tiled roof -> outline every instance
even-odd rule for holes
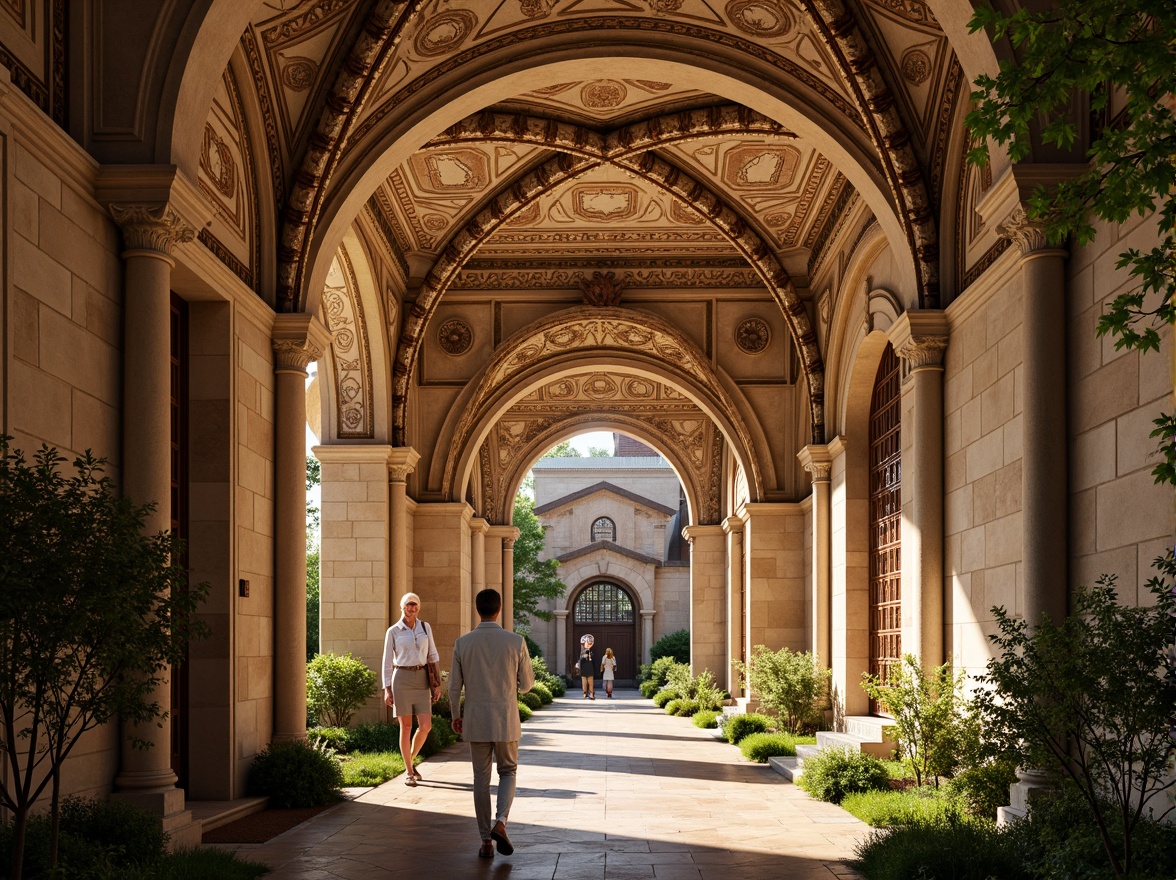
[[[670,516],[678,512],[672,508],[606,481],[601,481],[538,506],[534,508],[533,513],[539,515],[549,512],[563,506],[601,491],[606,491],[625,499]]]

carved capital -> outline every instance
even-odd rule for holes
[[[307,365],[312,361],[317,361],[322,357],[331,341],[331,333],[312,315],[301,313],[276,315],[272,336],[272,344],[275,355],[275,372],[292,371],[305,373]]]
[[[513,551],[516,539],[513,537],[504,537],[502,541],[503,551]]]
[[[413,447],[394,447],[388,460],[388,470],[390,482],[405,482],[408,475],[413,472],[420,458],[420,454]]]
[[[121,228],[126,250],[148,250],[170,255],[172,246],[193,240],[196,234],[167,203],[159,204],[109,204],[109,211],[116,224]]]
[[[948,338],[944,336],[935,336],[918,338],[912,337],[895,349],[897,356],[908,362],[908,366],[912,369],[929,366],[942,367],[944,358],[944,354],[948,344]]]
[[[942,367],[945,353],[949,339],[946,314],[941,310],[909,310],[900,315],[889,333],[890,341],[896,354],[906,362],[907,368],[913,370],[922,367]]]
[[[811,444],[802,448],[797,454],[803,468],[811,474],[813,482],[827,482],[831,479],[832,457],[827,445]]]
[[[1039,221],[1029,219],[1023,205],[1018,205],[1003,223],[997,225],[997,233],[1000,238],[1009,240],[1018,245],[1023,255],[1050,248],[1044,224]]]

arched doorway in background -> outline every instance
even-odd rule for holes
[[[887,344],[877,373],[871,405],[870,424],[870,462],[869,641],[870,647],[869,672],[885,681],[901,661],[901,419],[900,364],[892,346]],[[871,701],[871,712],[885,712],[886,708]]]
[[[578,656],[581,637],[586,634],[594,635],[596,656],[603,657],[606,648],[612,648],[618,664],[616,674],[617,681],[630,683],[635,680],[638,666],[637,621],[636,604],[628,591],[618,584],[607,581],[590,582],[575,596],[570,616],[571,636],[568,642],[569,652],[567,667],[571,671]]]

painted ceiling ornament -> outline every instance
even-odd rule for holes
[[[906,80],[914,85],[921,85],[931,77],[932,62],[927,53],[920,48],[913,48],[906,51],[902,56],[900,64],[903,75]]]
[[[682,7],[684,0],[647,0],[651,12],[659,15],[677,12]]]
[[[436,15],[424,22],[414,41],[415,49],[421,57],[432,58],[447,54],[458,48],[475,29],[478,23],[478,18],[473,12],[463,9],[451,9]]]
[[[737,325],[735,332],[735,340],[738,347],[747,354],[758,354],[764,351],[770,342],[771,334],[769,326],[762,318],[753,317],[744,320]]]
[[[793,17],[777,0],[731,0],[726,7],[726,12],[733,24],[740,30],[754,37],[777,37],[788,33],[794,26]]]
[[[229,199],[234,198],[236,189],[236,170],[232,153],[228,145],[216,132],[211,125],[206,123],[200,162],[200,166],[205,172],[222,195]]]
[[[582,278],[577,282],[582,292],[584,303],[595,307],[614,307],[619,306],[623,288],[616,280],[614,272],[594,272],[590,280]]]
[[[556,0],[520,0],[520,10],[525,17],[531,19],[537,19],[546,18],[551,12],[555,5]]]
[[[586,84],[581,91],[581,99],[586,107],[590,109],[610,109],[618,106],[624,102],[627,97],[627,89],[622,83],[614,80],[599,80]]]
[[[444,352],[452,356],[460,356],[470,349],[473,339],[473,333],[471,328],[465,321],[458,319],[450,319],[441,324],[437,335],[438,344]]]

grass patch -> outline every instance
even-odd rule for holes
[[[251,880],[269,872],[270,868],[266,865],[242,859],[232,852],[210,849],[179,850],[166,856],[157,864],[143,870],[140,874],[122,874],[124,880],[204,880],[214,877],[218,880]]]
[[[753,762],[766,763],[770,757],[794,757],[796,753],[796,746],[802,744],[816,744],[815,736],[795,736],[785,733],[776,733],[759,732],[746,735],[739,741],[739,747],[743,755]]]
[[[373,786],[381,784],[405,772],[405,763],[399,751],[383,751],[385,752],[353,753],[342,760],[343,784],[348,787]]]
[[[898,791],[872,791],[847,794],[840,804],[843,809],[875,828],[948,821],[950,817],[959,815],[961,805],[943,789],[937,791],[933,788],[924,787]]]
[[[991,823],[976,821],[951,821],[874,830],[857,848],[857,859],[852,865],[870,880],[979,880],[1028,880],[1032,875],[1027,871],[1010,835],[1003,834]]]

